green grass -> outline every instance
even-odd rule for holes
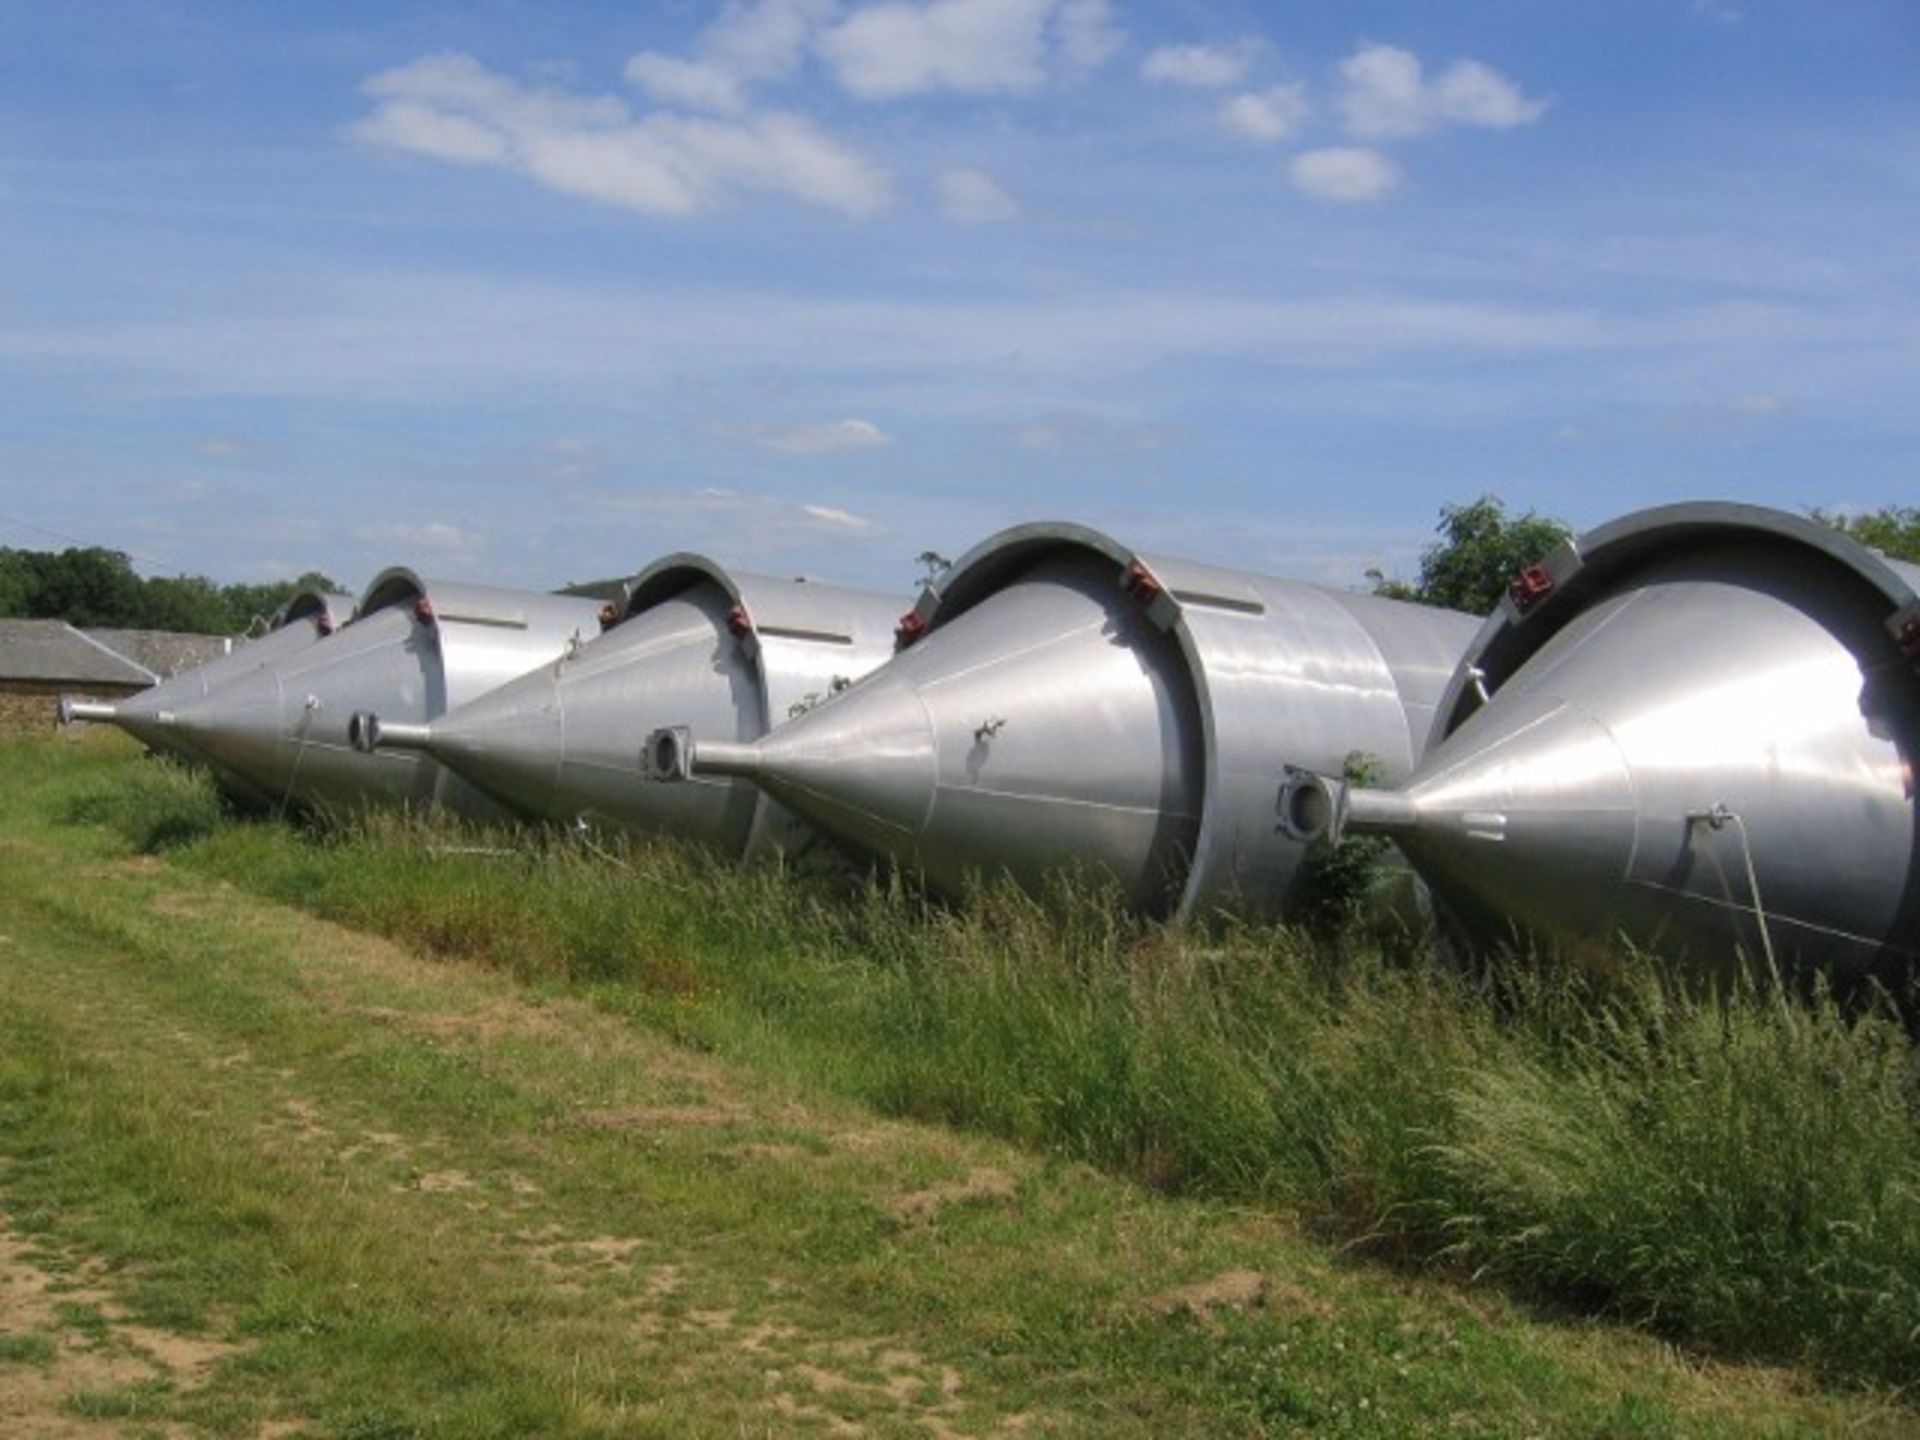
[[[728,1161],[720,1221],[710,1144],[574,1127],[567,1115],[619,1105],[622,1078],[520,1035],[485,1045],[390,1049],[389,1025],[293,1010],[237,936],[188,965],[164,927],[41,895],[33,901],[92,945],[124,951],[157,1016],[187,1013],[340,1088],[327,1105],[357,1106],[377,1079],[390,1130],[427,1129],[475,1175],[539,1169],[566,1199],[607,1206],[593,1174],[738,1238],[744,1257],[785,1253],[839,1304],[990,1359],[998,1392],[1121,1434],[1128,1405],[1155,1430],[1402,1434],[1416,1428],[1627,1435],[1826,1423],[1777,1394],[1705,1403],[1685,1387],[1620,1378],[1649,1361],[1622,1330],[1606,1363],[1570,1359],[1513,1308],[1516,1300],[1652,1329],[1717,1355],[1755,1355],[1857,1386],[1902,1387],[1920,1370],[1920,1085],[1906,1035],[1886,1018],[1749,991],[1711,999],[1640,972],[1612,981],[1536,968],[1467,977],[1423,955],[1392,956],[1258,927],[1187,936],[1125,922],[1085,892],[1033,901],[1000,889],[942,908],[900,889],[846,890],[777,873],[738,874],[673,847],[619,847],[616,860],[525,837],[449,835],[385,822],[334,833],[220,819],[203,783],[115,748],[34,742],[0,748],[0,827],[83,857],[160,848],[177,869],[482,967],[418,986],[464,987],[495,971],[544,1011],[589,1001],[604,1019],[775,1091],[1003,1137],[1023,1147],[1017,1207],[959,1206],[938,1237],[919,1237],[846,1192],[859,1170],[822,1141],[817,1118],[743,1121],[747,1141],[830,1174],[807,1188]],[[330,1217],[369,1253],[356,1257],[289,1227],[302,1176],[234,1176],[191,1116],[211,1093],[147,1096],[99,1067],[72,1017],[0,1065],[0,1155],[39,1145],[64,1158],[11,1189],[53,1213],[65,1168],[101,1148],[130,1157],[102,1188],[157,1199],[153,1169],[181,1170],[211,1209],[128,1221],[149,1258],[205,1234],[262,1295],[242,1321],[264,1343],[245,1360],[338,1434],[476,1433],[593,1431],[619,1382],[599,1373],[580,1404],[550,1386],[551,1344],[523,1365],[490,1348],[516,1289],[490,1281],[484,1236],[448,1252],[463,1275],[420,1274],[419,1257],[376,1285],[369,1232],[387,1211],[348,1191]],[[1289,1306],[1170,1325],[1119,1299],[1233,1263],[1252,1224],[1388,1260],[1405,1280],[1378,1281],[1286,1242]],[[347,1392],[282,1373],[292,1352],[364,1286],[381,1325],[325,1338]],[[213,1324],[208,1284],[146,1265],[138,1292],[145,1314]],[[903,1271],[897,1247],[927,1239],[950,1273],[938,1283]],[[438,1407],[497,1364],[501,1383],[464,1419]],[[647,1104],[700,1108],[711,1086],[670,1080]],[[950,1180],[953,1166],[899,1158],[898,1185]],[[771,1304],[735,1274],[716,1285],[739,1313]],[[1087,1163],[1148,1187],[1108,1192],[1079,1177]],[[1499,1276],[1510,1299],[1458,1287],[1472,1274]],[[223,1424],[218,1395],[170,1403]],[[393,1287],[420,1284],[430,1313],[409,1312]],[[1458,1293],[1501,1318],[1462,1322]],[[526,1298],[529,1322],[577,1327]],[[402,1215],[395,1238],[433,1248]],[[59,1075],[85,1073],[85,1104]],[[341,1393],[386,1397],[356,1411]]]

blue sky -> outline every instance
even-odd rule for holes
[[[1410,571],[1441,504],[1490,491],[1585,526],[1638,506],[1700,496],[1861,508],[1920,499],[1920,9],[1908,0],[1273,4],[1075,0],[766,0],[617,5],[515,0],[429,4],[24,1],[0,13],[0,544],[109,543],[154,569],[258,580],[318,566],[357,587],[383,564],[529,586],[625,572],[682,547],[750,566],[906,589],[926,548],[955,555],[999,526],[1044,516],[1083,519],[1146,547],[1347,585],[1371,566]]]

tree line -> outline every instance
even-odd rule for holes
[[[1496,496],[1484,495],[1473,501],[1441,508],[1437,532],[1440,538],[1422,552],[1417,579],[1409,580],[1388,576],[1377,570],[1366,572],[1376,594],[1484,615],[1496,608],[1516,574],[1545,556],[1572,532],[1565,524],[1531,510],[1513,516]],[[1875,511],[1852,513],[1812,509],[1811,517],[1890,557],[1920,564],[1920,507],[1889,506]]]
[[[219,584],[203,576],[140,576],[126,554],[101,547],[76,547],[54,552],[0,547],[0,618],[58,619],[79,626],[237,635],[264,628],[267,620],[295,589],[308,584],[335,591],[342,588],[320,572],[308,572],[292,580],[259,584]]]
[[[336,591],[343,588],[313,570],[286,582],[223,585],[201,576],[141,577],[126,554],[97,546],[55,552],[0,548],[0,618],[52,618],[78,625],[238,635],[260,627],[294,589],[308,585]],[[1482,614],[1494,610],[1515,574],[1539,560],[1572,532],[1563,522],[1530,510],[1512,515],[1498,496],[1484,495],[1474,500],[1441,507],[1436,540],[1422,552],[1416,578],[1402,579],[1375,570],[1366,572],[1376,594]],[[1920,563],[1920,507],[1891,506],[1859,513],[1812,510],[1812,517],[1894,558]]]

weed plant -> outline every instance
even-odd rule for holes
[[[383,818],[305,830],[279,823],[224,823],[206,782],[161,765],[123,765],[50,790],[66,819],[117,826],[140,849],[173,844],[183,861],[308,909],[437,952],[502,967],[535,984],[578,987],[691,1043],[790,1068],[896,1113],[981,1128],[1166,1187],[1274,1207],[1401,1262],[1459,1267],[1715,1348],[1807,1362],[1833,1376],[1906,1386],[1920,1373],[1920,1076],[1906,1032],[1884,1011],[1839,1006],[1824,992],[1788,1001],[1770,981],[1702,993],[1631,960],[1610,976],[1511,957],[1470,975],[1424,951],[1245,924],[1184,933],[1126,920],[1097,888],[1065,881],[1040,899],[989,883],[957,905],[935,904],[897,879],[850,887],[765,868],[742,873],[684,847],[481,833]]]

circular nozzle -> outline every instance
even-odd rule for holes
[[[647,737],[641,756],[642,768],[651,779],[670,782],[686,781],[696,777],[717,775],[753,777],[761,773],[760,752],[755,744],[694,740],[687,726],[658,728]]]
[[[431,725],[384,721],[374,712],[360,711],[350,717],[348,725],[349,744],[358,752],[370,754],[380,750],[426,750],[431,748],[433,734]]]
[[[1302,845],[1313,845],[1324,839],[1337,843],[1344,787],[1324,776],[1311,771],[1289,766],[1282,786],[1279,807],[1280,826],[1287,836]]]
[[[81,721],[112,723],[117,719],[117,709],[113,703],[85,701],[62,695],[58,702],[58,723],[64,726]]]
[[[352,748],[359,753],[371,753],[378,747],[380,735],[380,724],[376,713],[360,710],[351,716],[348,723],[348,739]]]

